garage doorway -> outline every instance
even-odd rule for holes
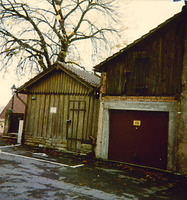
[[[129,163],[146,166],[163,169],[167,169],[168,141],[168,130],[169,116],[169,112],[145,111],[116,110],[110,110],[109,113],[110,120],[109,135],[109,140],[108,159],[118,161]]]

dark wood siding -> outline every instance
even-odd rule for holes
[[[106,95],[135,95],[158,96],[176,96],[180,93],[181,85],[182,63],[184,51],[184,23],[183,18],[176,20],[157,31],[151,34],[143,40],[136,44],[107,63],[106,72],[107,72],[106,87]]]

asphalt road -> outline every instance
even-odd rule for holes
[[[122,199],[129,200],[148,200],[146,199],[157,200],[165,199],[172,200],[187,200],[187,182],[185,177],[178,176],[158,171],[139,168],[121,164],[113,164],[113,163],[87,159],[65,154],[57,154],[54,152],[47,152],[38,148],[32,148],[24,146],[0,146],[0,199],[5,200],[31,200],[35,199],[46,200],[59,200],[63,199],[68,200],[74,199],[79,200],[85,200],[89,199],[98,200],[118,200]]]

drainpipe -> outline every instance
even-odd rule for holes
[[[24,101],[25,100],[21,99],[21,96],[20,98],[17,92],[16,91],[16,96],[26,107],[27,105],[26,101],[25,103]]]
[[[96,104],[96,100],[97,100],[99,96],[99,92],[97,87],[95,90],[94,88],[93,95],[91,95],[91,97],[93,96],[93,100],[91,108],[91,112],[89,113],[91,113],[91,117],[90,122],[92,123],[90,123],[91,125],[89,131],[89,136],[92,142],[92,154],[93,152],[95,156],[95,148],[97,135],[95,137],[96,137],[95,139],[92,135],[92,130],[94,118],[94,112]],[[97,133],[97,132],[96,130],[96,135]],[[98,123],[97,121],[96,123]]]
[[[16,87],[14,83],[12,87],[11,86],[12,94],[12,111],[13,113],[14,103],[14,96],[16,89]]]

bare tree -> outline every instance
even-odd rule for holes
[[[32,69],[37,69],[38,72],[49,67],[54,63],[58,61],[67,62],[71,62],[79,65],[81,63],[76,59],[72,59],[72,55],[77,58],[81,55],[79,48],[80,42],[87,40],[91,41],[95,56],[97,51],[101,50],[104,51],[103,47],[110,47],[109,38],[117,32],[112,27],[112,23],[115,22],[115,16],[113,8],[115,2],[112,0],[41,0],[36,2],[27,0],[0,0],[0,61],[2,64],[1,68],[9,66],[13,62],[17,64],[17,68],[22,70],[29,66]],[[105,23],[98,23],[98,21],[105,19]]]

